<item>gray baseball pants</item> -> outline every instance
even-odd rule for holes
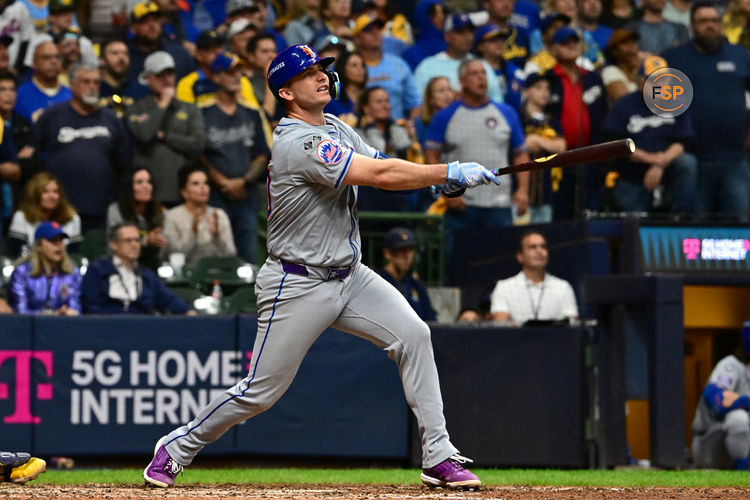
[[[747,457],[750,452],[750,417],[747,411],[742,409],[736,409],[727,413],[723,421],[712,424],[704,434],[695,436],[692,443],[692,452],[695,465],[699,467],[710,468],[732,468],[734,461]]]
[[[256,293],[258,297],[258,328],[248,376],[204,407],[191,422],[171,432],[165,441],[168,453],[179,464],[187,466],[204,446],[215,441],[233,426],[270,408],[289,387],[308,349],[323,331],[330,326],[370,341],[385,351],[398,367],[407,401],[417,419],[423,450],[422,461],[425,468],[433,467],[458,451],[450,442],[446,429],[438,377],[428,326],[422,321],[401,294],[380,276],[362,263],[358,263],[346,279],[325,281],[322,269],[308,267],[309,277],[284,272],[279,261],[269,258],[259,273],[256,282]]]

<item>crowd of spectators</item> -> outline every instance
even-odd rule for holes
[[[455,233],[464,228],[535,224],[580,217],[583,212],[631,212],[694,219],[719,217],[746,222],[750,206],[750,168],[747,161],[748,124],[745,94],[750,82],[750,14],[745,1],[732,0],[727,4],[679,0],[479,0],[464,2],[449,0],[293,0],[283,3],[261,0],[143,1],[121,0],[32,2],[4,0],[0,28],[0,114],[4,123],[0,148],[0,231],[5,242],[3,255],[19,260],[17,280],[38,281],[77,273],[69,257],[90,230],[109,231],[109,263],[91,267],[113,278],[121,270],[134,285],[133,295],[124,282],[98,291],[127,310],[151,275],[172,254],[182,254],[188,266],[207,256],[235,255],[255,265],[259,214],[267,210],[265,188],[273,129],[283,113],[266,84],[265,74],[272,58],[287,45],[305,42],[324,55],[335,55],[343,96],[325,109],[356,128],[366,142],[386,154],[419,162],[475,161],[496,168],[613,138],[634,137],[637,149],[631,159],[600,165],[503,177],[501,186],[478,188],[456,198],[435,198],[430,191],[392,194],[362,187],[358,209],[443,213],[446,229],[446,254],[450,269]],[[666,66],[679,68],[693,80],[694,100],[688,112],[673,119],[650,114],[641,96],[651,71]],[[86,300],[52,301],[50,284],[42,309],[69,314],[88,310]],[[135,228],[140,236],[134,272],[122,255]],[[158,309],[160,288],[143,309]],[[181,304],[169,303],[165,310],[185,312]]]

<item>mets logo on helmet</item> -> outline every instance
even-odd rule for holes
[[[315,58],[316,56],[315,52],[307,45],[300,45],[300,49],[312,58]]]
[[[318,144],[317,153],[318,158],[325,164],[336,164],[341,160],[343,153],[341,146],[332,140],[324,140]]]

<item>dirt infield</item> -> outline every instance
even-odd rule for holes
[[[244,499],[266,499],[327,500],[350,499],[355,500],[374,499],[403,500],[412,499],[544,499],[567,500],[598,499],[709,499],[734,500],[750,498],[750,490],[741,488],[638,488],[570,487],[488,486],[476,491],[458,491],[435,489],[414,485],[207,485],[180,485],[167,490],[154,489],[135,485],[108,485],[98,484],[76,485],[49,485],[32,483],[25,485],[0,484],[0,498],[9,498],[21,500],[32,499],[114,499],[118,500],[151,498],[178,499],[206,499],[221,498]]]

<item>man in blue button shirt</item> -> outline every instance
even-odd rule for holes
[[[750,87],[750,54],[742,47],[729,44],[721,35],[720,17],[717,9],[711,2],[699,1],[691,7],[691,25],[693,36],[692,41],[677,47],[668,49],[662,54],[670,66],[684,72],[692,82],[694,97],[689,111],[696,133],[695,152],[699,162],[696,203],[696,212],[700,215],[719,215],[747,221],[750,202],[750,176],[745,145],[748,132],[748,123],[744,92]]]

